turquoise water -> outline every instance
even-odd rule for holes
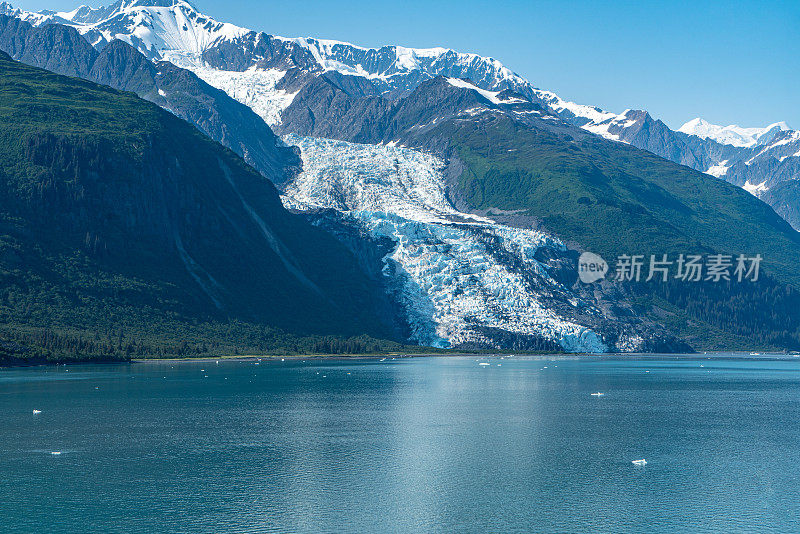
[[[0,370],[0,531],[7,532],[686,532],[800,532],[800,360],[487,358],[481,367],[474,357],[371,360],[155,363]],[[630,461],[645,458],[644,468]]]

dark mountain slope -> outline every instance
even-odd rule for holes
[[[773,207],[775,211],[791,224],[796,229],[800,230],[800,180],[787,180],[766,191],[760,198]]]
[[[384,303],[349,252],[333,238],[283,209],[275,187],[231,152],[208,139],[189,124],[134,95],[16,63],[3,53],[0,62],[0,320],[8,338],[32,332],[66,332],[76,344],[98,336],[128,336],[157,348],[180,342],[222,343],[223,347],[268,350],[286,345],[287,331],[296,335],[391,335],[391,328],[375,319]]]
[[[264,121],[249,108],[209,85],[190,72],[166,62],[153,63],[131,46],[119,40],[112,41],[99,52],[73,28],[57,24],[34,27],[28,23],[12,17],[0,15],[0,48],[19,61],[65,75],[79,77],[118,89],[135,92],[141,97],[155,103],[197,126],[202,132],[234,151],[265,176],[278,183],[299,171],[300,161],[295,151],[283,145]]]

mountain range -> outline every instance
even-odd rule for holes
[[[495,91],[511,89],[545,105],[565,121],[612,140],[624,142],[740,186],[771,203],[778,213],[800,229],[793,215],[800,205],[800,199],[790,195],[791,187],[784,187],[769,195],[764,194],[782,182],[800,179],[800,133],[782,122],[763,128],[720,127],[696,118],[674,131],[642,110],[627,110],[619,114],[563,100],[554,93],[538,88],[494,59],[443,48],[417,49],[395,46],[370,49],[336,41],[308,38],[288,39],[219,22],[198,12],[192,4],[183,0],[122,0],[103,8],[81,7],[71,12],[24,12],[0,3],[0,11],[38,25],[57,23],[76,27],[98,50],[117,39],[127,42],[153,60],[165,60],[190,69],[255,109],[271,124],[278,121],[281,107],[288,105],[293,88],[288,86],[283,71],[332,72],[368,80],[372,91],[393,95],[410,91],[423,81],[438,76],[469,79],[479,88]],[[279,95],[263,95],[271,90],[278,90]],[[269,105],[262,102],[266,99],[275,101]]]
[[[335,330],[350,335],[358,332],[438,347],[588,351],[670,351],[745,347],[800,348],[800,272],[795,259],[800,251],[800,236],[786,221],[797,225],[800,135],[782,123],[761,129],[714,126],[698,119],[674,131],[642,110],[617,114],[569,102],[536,87],[494,59],[442,48],[416,49],[393,46],[370,49],[330,40],[277,37],[213,20],[183,0],[124,0],[103,8],[82,7],[67,13],[30,13],[0,3],[0,47],[22,62],[134,92],[195,125],[203,133],[235,151],[277,186],[283,205],[324,235],[336,237],[359,273],[354,277],[380,321],[344,314]],[[590,250],[611,259],[623,254],[760,253],[767,259],[760,284],[665,283],[632,284],[609,280],[589,286],[577,281],[577,256]]]

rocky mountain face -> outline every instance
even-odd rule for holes
[[[192,73],[167,62],[152,62],[139,52],[123,41],[114,41],[100,51],[96,50],[73,28],[57,24],[51,24],[35,27],[18,18],[0,15],[0,48],[17,60],[61,74],[82,78],[123,90],[132,91],[195,125],[210,137],[233,150],[264,175],[277,182],[298,172],[300,162],[295,151],[283,144],[253,111],[230,97],[224,92],[205,83]]]
[[[333,237],[285,210],[274,186],[240,159],[177,117],[131,94],[25,65],[0,52],[0,278],[3,333],[43,329],[71,332],[77,343],[90,342],[95,332],[134,333],[140,340],[188,339],[231,346],[280,346],[289,335],[398,336],[391,316],[385,313],[387,300],[350,252]]]
[[[775,186],[761,193],[760,198],[772,207],[775,211],[795,228],[800,230],[800,181],[796,180],[788,180],[779,183]]]

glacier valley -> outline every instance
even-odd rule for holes
[[[484,332],[497,329],[525,336],[540,336],[571,352],[604,352],[609,349],[596,332],[559,316],[540,301],[539,294],[555,295],[577,308],[592,308],[550,276],[548,268],[535,259],[536,251],[544,247],[565,250],[564,243],[541,232],[508,227],[475,215],[458,212],[447,202],[441,170],[444,164],[433,156],[405,148],[354,143],[289,135],[285,142],[300,147],[304,171],[284,189],[283,201],[287,207],[300,210],[334,209],[355,220],[373,236],[391,238],[395,248],[384,260],[384,272],[406,312],[411,329],[411,339],[419,344],[443,347],[492,344]]]

